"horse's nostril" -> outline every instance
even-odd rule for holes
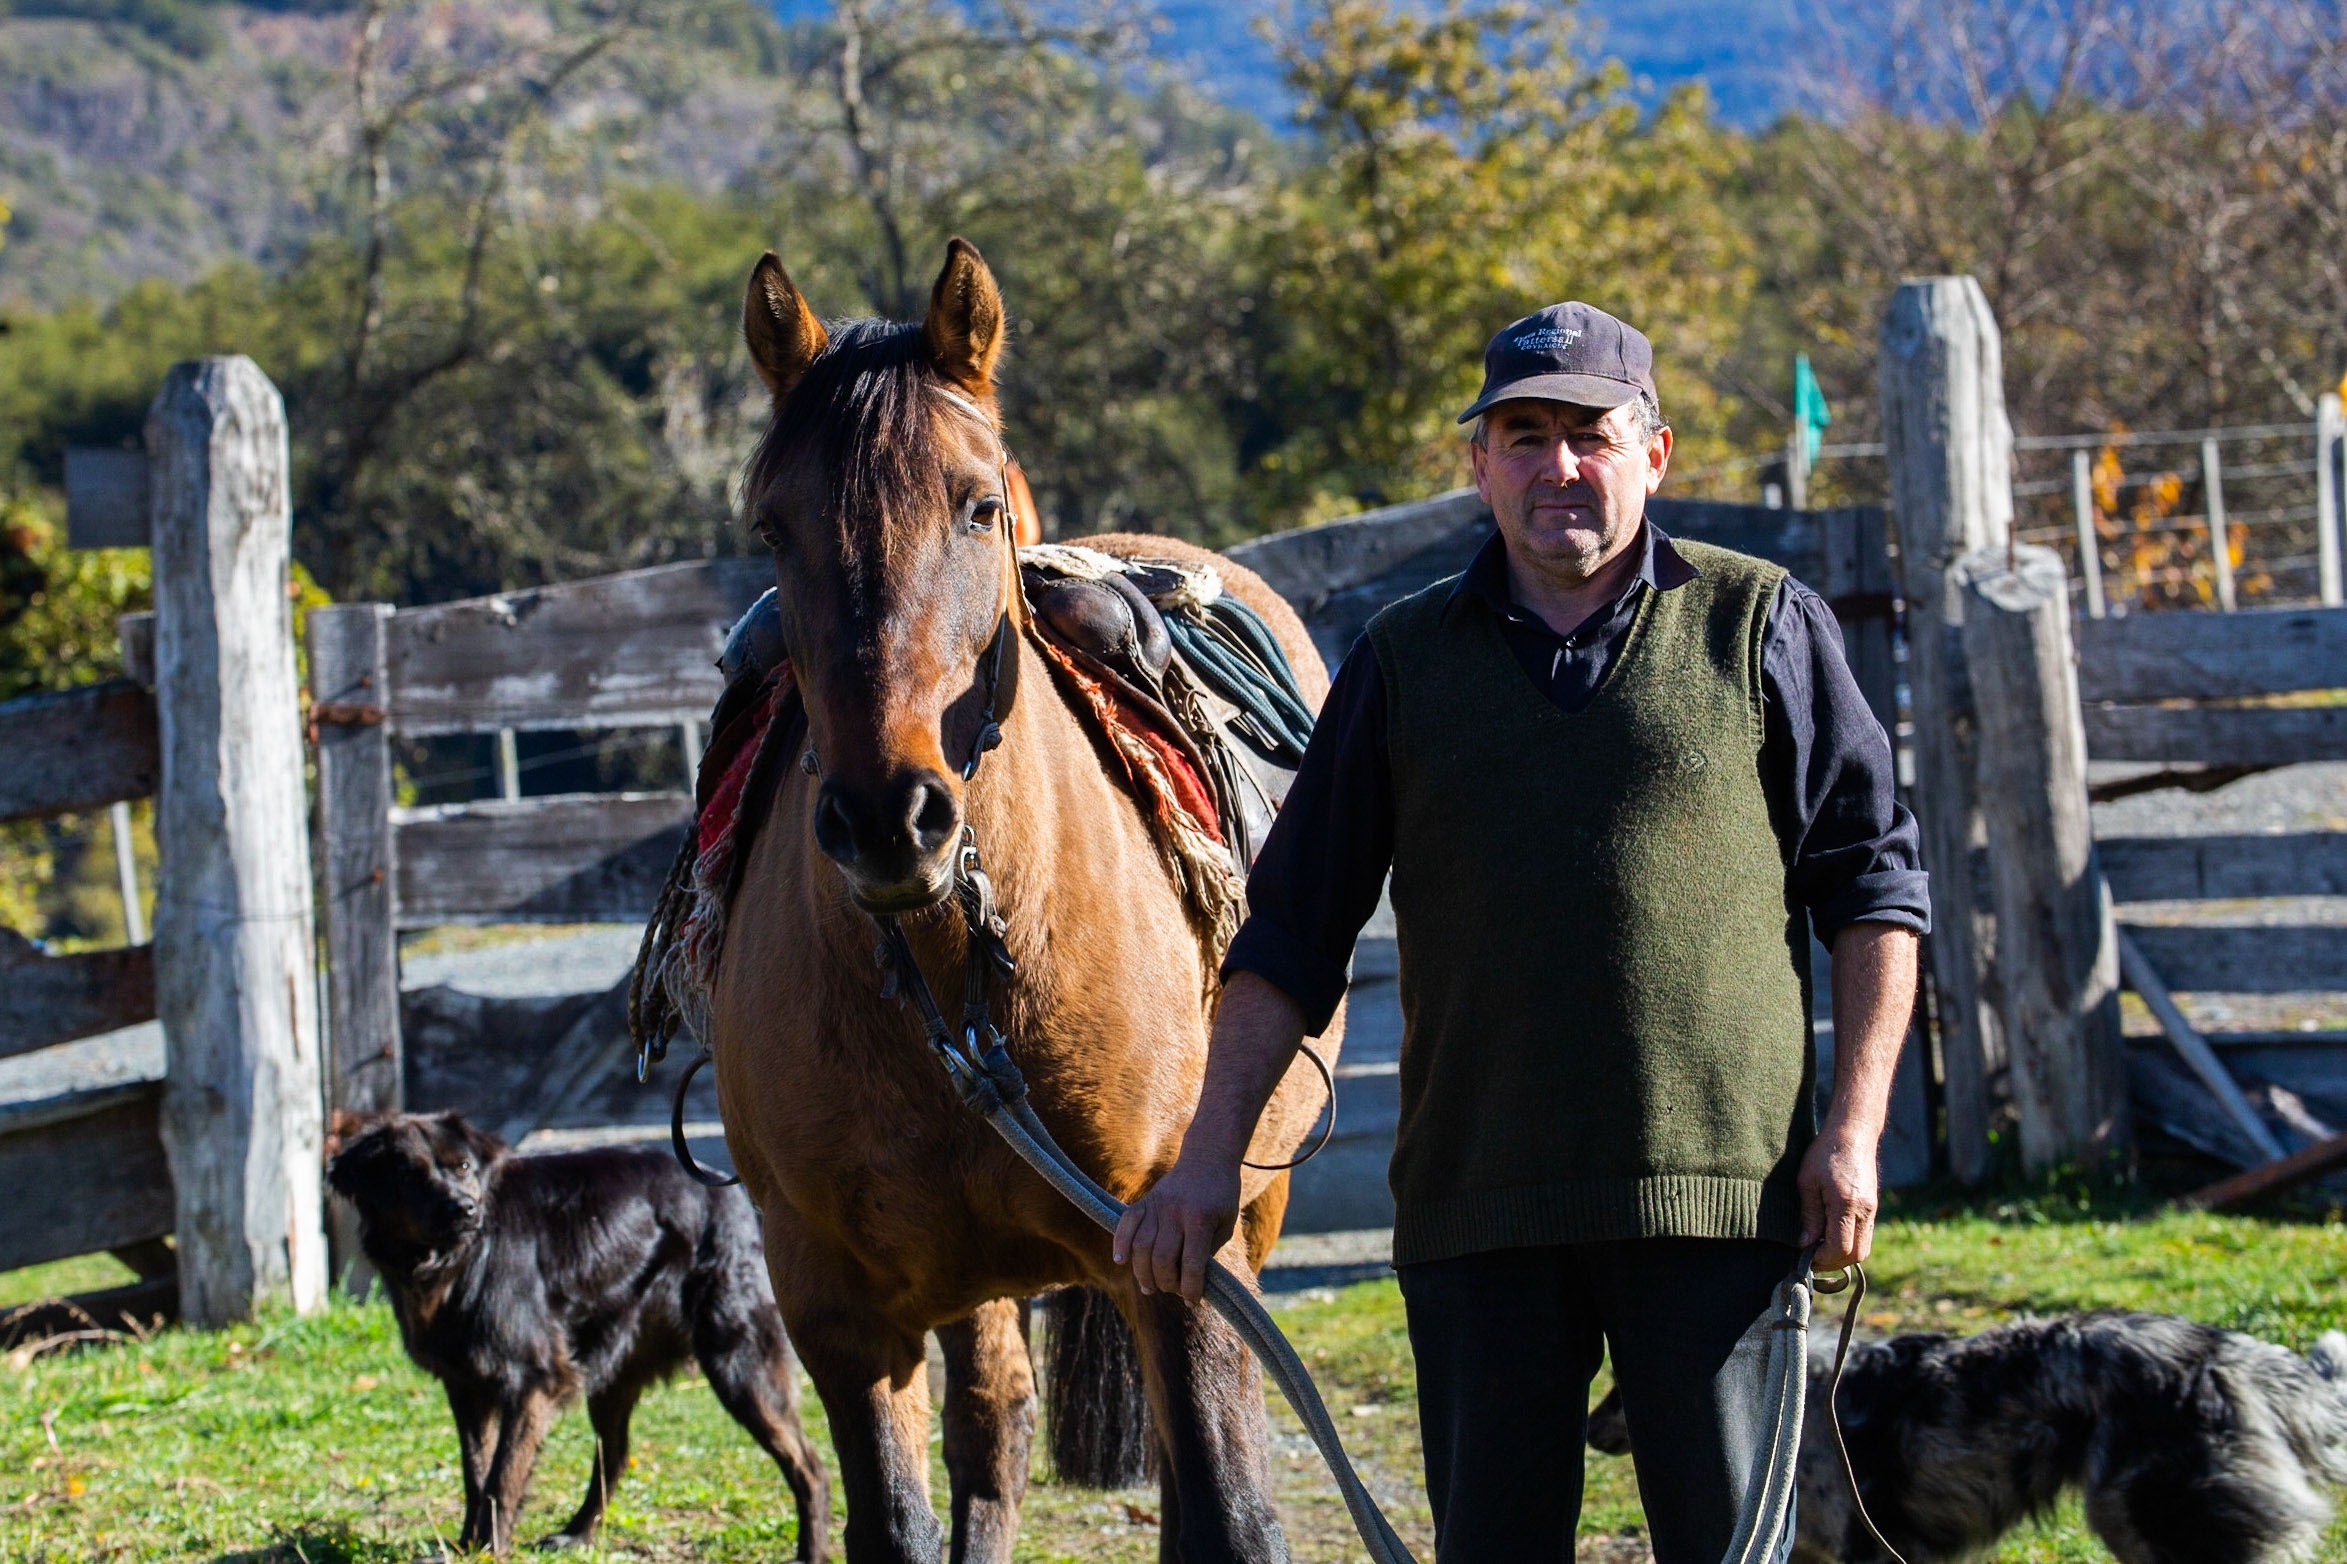
[[[858,855],[853,828],[845,806],[837,794],[827,786],[818,802],[814,830],[817,845],[825,854],[841,864],[852,864]]]
[[[949,788],[935,783],[916,784],[909,816],[917,849],[924,853],[933,852],[950,840],[959,828],[959,811]]]

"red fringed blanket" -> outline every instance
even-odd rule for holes
[[[728,689],[696,780],[696,814],[688,861],[680,860],[648,930],[638,975],[638,1035],[670,1035],[676,1017],[705,1037],[708,999],[745,848],[763,818],[761,788],[772,788],[775,744],[788,741],[801,725],[795,677],[785,661],[754,691]],[[1031,625],[1029,633],[1056,678],[1093,725],[1160,842],[1208,945],[1209,969],[1216,967],[1237,925],[1244,882],[1225,845],[1210,786],[1198,767],[1190,741],[1160,707],[1080,650]]]

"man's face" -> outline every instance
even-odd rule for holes
[[[1575,582],[1591,577],[1636,537],[1647,497],[1657,489],[1666,470],[1673,439],[1668,427],[1641,438],[1634,404],[1607,411],[1542,400],[1522,399],[1498,403],[1486,413],[1481,434],[1471,447],[1477,490],[1492,510],[1509,549],[1528,564],[1544,566]]]

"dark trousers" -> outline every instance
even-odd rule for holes
[[[1440,1564],[1571,1563],[1580,1509],[1589,1385],[1608,1347],[1632,1437],[1638,1482],[1657,1564],[1717,1564],[1729,1543],[1762,1430],[1757,1427],[1764,1388],[1761,1356],[1733,1350],[1797,1258],[1793,1247],[1767,1241],[1656,1238],[1497,1251],[1399,1268],[1417,1374],[1421,1435]]]

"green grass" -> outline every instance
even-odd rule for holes
[[[436,1557],[459,1521],[453,1432],[436,1386],[405,1362],[385,1308],[341,1303],[310,1319],[277,1316],[221,1334],[167,1331],[148,1342],[0,1367],[0,1559],[50,1564],[91,1559],[386,1561]],[[2347,1327],[2347,1226],[2335,1221],[2147,1214],[2125,1219],[2067,1199],[1898,1218],[1883,1228],[1865,1320],[1871,1328],[1975,1330],[2015,1314],[2107,1306],[2160,1309],[2231,1325],[2301,1348],[2324,1329]],[[593,1559],[728,1561],[785,1557],[793,1546],[791,1508],[777,1473],[689,1376],[645,1399],[631,1472]],[[1382,1280],[1290,1301],[1279,1315],[1311,1363],[1371,1486],[1422,1560],[1432,1552],[1417,1463],[1411,1370],[1397,1288]],[[1155,1558],[1154,1491],[1106,1494],[1037,1482],[1029,1497],[1021,1559],[1139,1564]],[[1274,1407],[1275,1492],[1299,1561],[1357,1560],[1342,1508],[1293,1419]],[[1583,1559],[1636,1560],[1642,1519],[1628,1460],[1590,1455]],[[589,1434],[574,1412],[552,1438],[521,1527],[525,1540],[542,1536],[566,1517],[586,1479]],[[2080,1564],[2108,1558],[2069,1510],[2006,1542],[1996,1564]],[[2319,1556],[2347,1562],[2347,1523]],[[829,1455],[820,1412],[808,1397],[809,1427]],[[0,1279],[9,1296],[29,1285],[23,1276]],[[75,1271],[53,1267],[51,1281],[78,1282]]]

